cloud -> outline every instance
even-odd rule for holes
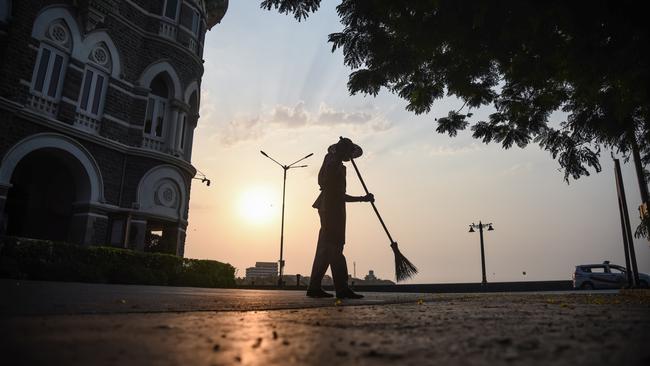
[[[240,141],[257,139],[263,135],[263,127],[259,117],[252,117],[254,118],[232,120],[228,123],[221,132],[215,136],[220,136],[221,142],[225,145],[230,146]]]
[[[288,127],[300,127],[304,126],[308,123],[309,119],[309,115],[304,109],[304,102],[301,101],[295,106],[293,108],[285,106],[279,105],[275,107],[271,110],[270,115],[269,122],[274,123]]]
[[[372,132],[378,132],[390,129],[393,125],[381,115],[378,110],[372,108],[361,111],[348,111],[336,109],[321,103],[317,111],[313,112],[306,110],[305,103],[301,101],[292,107],[284,105],[277,105],[266,111],[256,116],[239,117],[230,121],[221,128],[217,135],[222,144],[230,146],[243,141],[259,139],[266,134],[269,130],[340,126],[349,126],[367,129]]]
[[[341,124],[363,124],[369,122],[373,117],[372,113],[362,112],[356,112],[348,113],[344,111],[338,111],[322,103],[319,108],[318,117],[317,123],[324,125],[330,124],[334,125]]]
[[[509,168],[502,172],[503,175],[515,176],[518,175],[526,174],[532,171],[533,169],[533,163],[531,162],[526,162],[524,163],[517,163],[509,167]]]
[[[444,146],[440,145],[436,146],[430,146],[428,149],[428,156],[449,156],[476,152],[481,150],[483,148],[478,144],[474,142],[468,145],[448,145]]]
[[[484,150],[484,146],[475,142],[472,142],[468,144],[455,142],[451,142],[446,144],[438,144],[434,145],[427,143],[419,143],[409,144],[403,147],[395,149],[390,149],[390,153],[394,155],[404,156],[405,155],[415,154],[419,156],[436,158],[439,157],[449,157],[479,152]]]
[[[199,113],[202,120],[209,120],[213,119],[216,115],[216,104],[213,99],[212,94],[209,89],[202,88],[200,96],[201,100],[199,109]],[[198,124],[201,125],[201,123]]]

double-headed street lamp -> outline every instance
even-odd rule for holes
[[[294,168],[303,168],[308,166],[306,165],[302,165],[296,166],[297,163],[313,155],[313,153],[311,153],[289,165],[284,165],[272,158],[263,151],[260,151],[261,154],[274,162],[280,166],[284,170],[283,185],[282,210],[281,230],[280,247],[279,274],[278,286],[282,286],[283,284],[282,278],[283,274],[284,263],[283,256],[283,239],[284,223],[285,201],[286,184],[287,170]]]
[[[469,232],[471,233],[476,231],[473,229],[478,229],[480,234],[481,257],[482,271],[482,285],[486,285],[487,282],[486,277],[485,259],[484,250],[483,227],[487,227],[487,231],[494,231],[493,223],[483,224],[480,220],[478,225],[473,223],[468,226],[470,227]]]

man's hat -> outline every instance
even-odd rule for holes
[[[356,158],[360,157],[363,153],[363,151],[361,147],[355,144],[348,138],[340,137],[340,140],[335,144],[331,145],[328,149],[328,153],[347,152],[350,158]]]

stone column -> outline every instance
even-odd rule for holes
[[[109,218],[105,215],[86,211],[88,212],[77,212],[73,213],[70,223],[69,239],[73,243],[84,245],[93,245],[104,244],[105,231],[99,229],[106,227]]]
[[[166,140],[168,151],[173,154],[175,153],[176,132],[178,121],[179,109],[173,105],[176,104],[172,102],[171,107],[171,116],[169,125],[167,129],[167,133]]]
[[[184,253],[186,236],[186,228],[178,228],[178,238],[176,254],[177,255],[181,257],[184,257]]]
[[[144,251],[145,243],[145,238],[147,227],[147,220],[135,217],[131,217],[127,222],[126,238],[127,248],[133,248],[138,251]]]
[[[126,241],[125,243],[126,234],[125,236],[127,218],[116,215],[113,215],[111,219],[111,225],[108,229],[108,245],[115,247],[126,247]]]
[[[181,101],[176,99],[171,99],[170,106],[172,111],[171,116],[171,122],[168,131],[169,135],[167,141],[170,152],[174,155],[179,155],[179,130],[180,120],[182,117],[183,113],[187,113],[188,105]]]
[[[186,141],[187,135],[187,116],[186,112],[181,111],[179,114],[178,123],[178,127],[176,132],[177,138],[175,149],[182,155],[184,154],[184,150],[181,146],[183,142],[182,141],[184,138]],[[185,136],[182,136],[183,124],[183,120],[185,117]]]
[[[184,253],[185,237],[186,235],[185,228],[179,225],[169,226],[163,229],[163,236],[162,240],[164,241],[166,247],[169,248],[175,249],[175,251],[169,254],[174,254],[183,257]]]
[[[190,162],[192,154],[193,144],[194,131],[197,125],[199,116],[197,112],[197,114],[189,116],[187,121],[186,132],[186,141],[184,153],[185,159],[186,161]]]

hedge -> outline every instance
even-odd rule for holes
[[[11,237],[5,237],[0,243],[0,277],[18,279],[104,283],[183,286],[206,287],[231,287],[235,285],[235,268],[229,264],[211,260],[188,259],[168,254],[139,252],[111,247],[91,246],[82,246],[59,242]]]

